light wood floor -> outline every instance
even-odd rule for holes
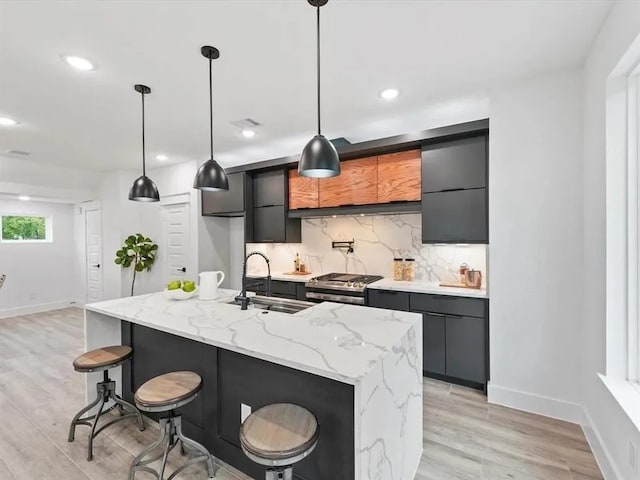
[[[67,443],[68,422],[83,405],[84,376],[73,371],[71,360],[83,351],[82,310],[65,309],[58,311],[0,320],[0,480],[44,479],[85,480],[124,480],[132,457],[157,437],[154,425],[140,433],[131,423],[112,426],[94,440],[94,461],[86,462],[86,427],[78,427],[75,443]],[[424,452],[416,480],[486,479],[491,480],[583,480],[603,479],[580,428],[575,425],[489,404],[484,396],[473,390],[425,379]],[[235,480],[248,478],[224,465],[217,476],[221,480]],[[206,475],[201,467],[195,466],[177,478],[186,479],[205,479]],[[142,472],[135,479],[145,480],[153,477]],[[172,466],[181,460],[177,454],[171,458]]]

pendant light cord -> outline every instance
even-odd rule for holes
[[[210,107],[210,142],[211,160],[213,160],[213,112],[212,89],[212,59],[209,55],[209,73]]]
[[[145,108],[144,95],[145,97],[144,91],[141,92],[142,100],[142,146],[143,168],[143,176],[146,177],[146,169],[145,146]]]
[[[317,10],[317,118],[318,126],[317,124],[318,135],[322,134],[321,133],[321,111],[320,104],[321,106],[320,89],[320,84],[321,80],[320,71],[321,66],[320,59],[320,6],[318,3]]]

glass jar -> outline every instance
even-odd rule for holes
[[[404,262],[402,258],[394,258],[393,261],[393,279],[397,281],[403,280],[404,278]]]
[[[404,262],[404,267],[403,280],[408,281],[414,281],[415,279],[415,259],[411,258],[406,258]]]

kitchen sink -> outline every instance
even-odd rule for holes
[[[293,314],[311,307],[317,304],[304,301],[275,297],[257,296],[251,296],[250,308],[255,308],[267,311],[272,311],[276,312]],[[226,303],[240,306],[240,303],[234,300]]]

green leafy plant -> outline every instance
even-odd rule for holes
[[[139,233],[135,235],[130,235],[125,241],[123,247],[116,252],[115,263],[125,268],[134,267],[131,288],[131,294],[133,297],[136,277],[136,274],[145,270],[149,271],[154,263],[158,247],[150,238]]]

